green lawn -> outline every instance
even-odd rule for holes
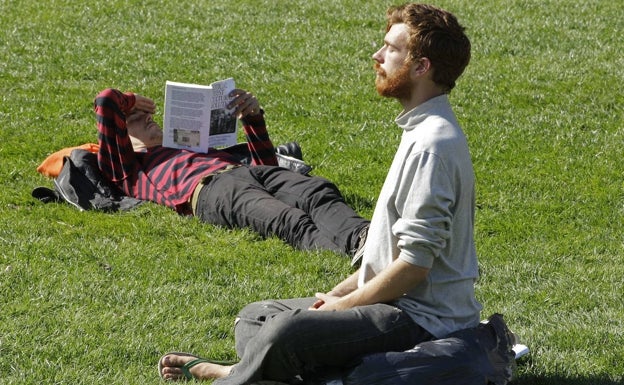
[[[0,384],[158,384],[156,365],[159,356],[169,350],[191,351],[215,358],[234,359],[232,321],[241,306],[257,299],[310,295],[319,290],[327,290],[351,271],[347,260],[328,252],[297,252],[276,239],[263,240],[250,231],[217,229],[150,203],[128,213],[80,212],[66,204],[42,204],[30,197],[33,188],[53,183],[35,172],[36,165],[59,148],[97,141],[92,100],[102,88],[115,87],[153,97],[162,107],[166,80],[205,83],[232,76],[239,86],[253,91],[263,104],[274,143],[298,140],[315,173],[337,182],[351,205],[369,218],[400,134],[392,121],[399,111],[398,103],[378,97],[373,87],[372,55],[383,39],[386,2],[359,0],[279,1],[206,0],[89,2],[65,0],[0,0],[0,232]],[[482,273],[477,290],[486,317],[499,311],[532,351],[520,364],[515,384],[615,385],[624,382],[624,310],[622,305],[624,273],[624,183],[623,148],[624,8],[618,1],[493,0],[488,2],[445,0],[435,3],[456,13],[473,42],[473,60],[450,97],[469,140],[478,182],[477,243]]]

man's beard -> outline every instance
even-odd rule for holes
[[[375,84],[378,92],[381,96],[402,99],[409,99],[411,95],[412,87],[410,76],[410,66],[407,62],[392,75],[388,76],[385,71],[381,68],[380,64],[376,62],[374,66],[377,76]]]

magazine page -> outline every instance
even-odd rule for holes
[[[237,141],[237,119],[234,113],[234,109],[227,109],[227,105],[231,99],[228,95],[235,87],[234,79],[230,78],[228,79],[212,83],[212,100],[210,116],[209,143],[210,147],[222,147],[234,145]]]
[[[225,108],[230,99],[227,95],[235,87],[233,79],[227,79],[207,86],[194,84],[166,81],[165,104],[163,122],[163,146],[184,149],[197,152],[208,152],[209,147],[221,147],[235,144],[237,139],[237,121],[231,110]]]

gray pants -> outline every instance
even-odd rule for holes
[[[357,359],[367,354],[388,351],[401,351],[411,348],[420,342],[430,340],[434,337],[412,321],[410,317],[397,307],[386,304],[378,304],[358,307],[343,311],[307,311],[316,298],[301,298],[277,301],[261,301],[246,306],[239,314],[235,329],[236,349],[241,361],[236,364],[228,377],[214,381],[215,385],[237,385],[250,384],[262,380],[289,382],[298,376],[305,378],[313,378],[322,373],[357,364]]]

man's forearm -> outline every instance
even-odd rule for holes
[[[341,282],[337,285],[329,292],[327,294],[335,296],[340,297],[344,296],[356,290],[358,285],[357,285],[359,274],[359,269],[357,271]]]
[[[376,303],[386,303],[397,299],[410,290],[425,281],[429,272],[429,269],[413,265],[401,260],[397,259],[383,271],[365,284],[343,296],[335,303],[336,309],[345,309],[357,306],[368,305]],[[350,278],[344,281],[345,285]]]

